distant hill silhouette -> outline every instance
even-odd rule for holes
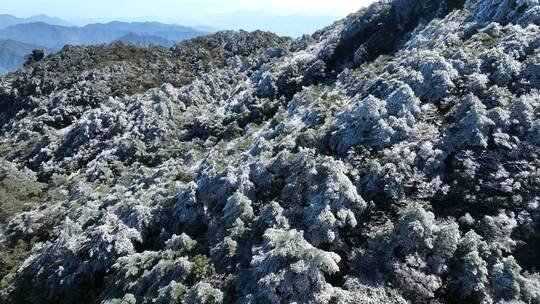
[[[176,42],[158,36],[148,35],[141,35],[133,33],[128,33],[130,34],[125,35],[114,41],[115,42],[122,42],[128,44],[132,44],[136,46],[158,45],[170,47]]]
[[[23,43],[18,41],[8,39],[6,40],[0,40],[0,75],[15,70],[23,65],[25,60],[25,56],[31,53],[33,49],[40,48],[44,48],[39,46],[30,44]],[[50,50],[45,50],[46,52],[50,52]]]
[[[209,21],[209,25],[222,29],[243,29],[248,31],[261,30],[271,31],[279,35],[297,37],[306,34],[311,34],[317,30],[330,25],[337,19],[331,16],[321,15],[296,14],[282,15],[266,11],[239,11],[235,12],[215,15]]]
[[[64,20],[57,18],[48,16],[43,14],[29,17],[27,18],[19,18],[11,15],[5,14],[0,14],[0,28],[4,28],[15,25],[20,24],[42,22],[53,25],[69,26],[71,24]]]
[[[65,45],[87,45],[109,43],[119,41],[137,46],[150,45],[157,45],[169,47],[178,42],[195,37],[205,35],[204,31],[188,27],[176,25],[171,25],[155,22],[117,22],[89,24],[83,27],[69,26],[63,20],[42,15],[26,18],[19,18],[9,15],[0,15],[0,75],[16,69],[23,65],[25,56],[35,48],[44,48],[48,53],[59,50]]]
[[[142,36],[154,36],[166,39],[161,41],[166,45],[170,45],[170,41],[177,42],[206,34],[206,33],[192,28],[176,25],[171,25],[155,22],[112,22],[104,24],[99,23],[87,25],[83,27],[53,25],[43,22],[16,24],[0,30],[0,39],[11,39],[30,44],[42,45],[49,48],[58,49],[67,44],[76,45],[87,45],[113,42],[129,34],[134,34]]]

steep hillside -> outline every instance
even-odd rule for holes
[[[0,79],[0,207],[3,224],[0,257],[2,299],[8,303],[540,303],[540,149],[540,3],[536,0],[386,0],[375,4],[310,36],[292,40],[266,33],[226,32],[182,42],[169,49],[158,47],[137,48],[125,45],[70,47]]]

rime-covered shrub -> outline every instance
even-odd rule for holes
[[[342,162],[328,158],[313,159],[310,151],[305,150],[301,152],[297,159],[298,171],[287,178],[288,185],[283,189],[282,198],[287,204],[299,205],[296,209],[300,219],[299,227],[303,227],[306,239],[315,246],[326,244],[336,248],[341,248],[345,246],[341,231],[354,230],[358,223],[357,217],[361,216],[366,204],[357,192],[356,188],[346,174],[348,170]]]
[[[540,89],[540,55],[537,54],[534,58],[531,58],[530,62],[527,63],[523,70],[524,78],[529,81],[529,82],[532,87],[536,89]]]
[[[188,304],[218,304],[223,303],[223,294],[220,290],[213,288],[210,284],[201,282],[191,288],[187,293],[185,303]]]
[[[462,102],[456,106],[455,111],[452,115],[456,122],[452,128],[452,137],[451,142],[456,148],[471,147],[487,147],[488,143],[489,133],[494,123],[487,115],[486,107],[475,95],[470,95]]]
[[[450,269],[448,286],[451,292],[455,293],[456,297],[463,300],[480,301],[487,296],[487,285],[489,282],[487,263],[485,259],[488,257],[488,245],[479,235],[472,231],[470,231],[461,239],[454,257],[450,265]]]
[[[420,67],[420,71],[423,78],[423,82],[420,88],[420,97],[425,99],[430,102],[439,102],[450,94],[455,88],[454,80],[458,77],[458,73],[447,60],[437,54],[424,54],[427,56],[422,59],[422,63]]]
[[[403,87],[389,95],[388,105],[386,100],[381,100],[373,96],[369,96],[362,100],[356,108],[350,111],[341,114],[337,121],[337,125],[331,135],[331,143],[339,153],[343,153],[355,146],[364,146],[368,148],[381,148],[389,146],[394,142],[408,137],[412,131],[412,128],[420,112],[418,100],[409,87]],[[340,123],[340,121],[346,121],[346,123]]]
[[[478,224],[477,230],[482,234],[484,240],[488,241],[491,248],[497,251],[502,255],[506,253],[510,253],[516,244],[511,238],[513,230],[517,227],[517,222],[513,214],[509,215],[502,213],[495,217],[493,216],[485,216]]]
[[[537,90],[531,94],[523,95],[517,101],[512,104],[510,111],[510,117],[511,121],[514,131],[517,135],[525,135],[531,128],[536,117],[535,113],[540,106],[540,96]]]
[[[373,96],[369,96],[359,102],[357,108],[349,113],[344,113],[337,121],[343,121],[331,137],[335,140],[334,144],[337,151],[347,151],[350,147],[364,143],[368,143],[373,136],[377,137],[373,142],[380,145],[383,145],[389,142],[389,136],[388,132],[383,132],[384,126],[380,124],[379,132],[375,131],[377,123],[385,123],[380,119],[386,116],[386,107],[383,101]]]
[[[373,234],[370,243],[370,250],[365,252],[360,257],[359,272],[370,271],[368,272],[379,271],[388,272],[392,280],[396,285],[408,298],[425,300],[434,298],[439,289],[443,287],[443,282],[439,276],[448,273],[447,265],[457,249],[460,236],[457,224],[438,224],[435,220],[434,215],[419,207],[411,207],[402,214],[397,224],[388,226],[384,229]]]
[[[172,215],[172,219],[170,222],[173,231],[182,231],[182,227],[186,227],[186,231],[200,231],[203,227],[205,223],[205,212],[204,207],[198,199],[196,194],[197,192],[197,185],[194,183],[190,183],[184,191],[172,199],[169,205],[164,209],[164,213],[167,213],[168,216]]]
[[[511,300],[517,300],[520,298],[521,284],[521,267],[518,265],[513,257],[504,258],[502,262],[494,265],[491,275],[491,284],[494,291],[494,296],[496,299]]]
[[[21,267],[18,279],[33,288],[29,289],[17,290],[15,297],[18,301],[23,301],[34,302],[44,298],[47,301],[53,301],[63,299],[67,301],[71,301],[77,297],[77,293],[74,289],[79,282],[76,275],[77,270],[82,264],[78,257],[78,253],[85,239],[82,233],[82,227],[68,218],[64,223],[55,242],[49,248],[45,248],[41,254],[41,259],[31,258],[25,261]],[[42,269],[40,275],[35,277],[30,275],[38,269]],[[63,282],[60,288],[54,290],[50,289],[51,284],[58,286]],[[86,280],[82,278],[83,282]]]
[[[364,303],[367,304],[391,303],[402,304],[407,303],[407,301],[401,296],[397,290],[389,288],[373,282],[363,282],[362,280],[355,278],[348,278],[344,284],[343,289],[337,289],[335,295],[332,301],[333,303],[344,304]]]
[[[255,282],[254,293],[248,296],[254,303],[265,301],[272,303],[280,303],[281,301],[307,303],[325,303],[330,299],[332,292],[332,286],[326,282],[326,275],[332,275],[340,270],[338,264],[341,259],[336,253],[326,252],[310,245],[303,237],[303,233],[295,230],[286,231],[270,229],[265,232],[262,246],[256,249],[251,265]]]

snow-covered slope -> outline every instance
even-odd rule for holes
[[[540,204],[540,140],[540,3],[536,0],[398,0],[382,1],[312,35],[291,41],[268,33],[225,32],[184,42],[169,49],[116,46],[71,47],[0,80],[0,152],[1,160],[0,204],[8,221],[3,231],[1,256],[3,297],[7,303],[498,303],[502,302],[535,303],[540,302]]]

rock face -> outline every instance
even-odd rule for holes
[[[540,3],[535,0],[474,0],[464,1],[388,0],[377,3],[311,36],[290,40],[267,33],[227,32],[183,42],[168,49],[157,47],[138,48],[123,45],[70,47],[0,79],[0,200],[2,228],[0,260],[2,300],[9,303],[540,303],[540,155]]]

